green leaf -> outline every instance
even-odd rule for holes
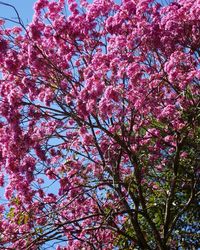
[[[9,219],[13,219],[15,215],[15,208],[13,207],[11,207],[7,215],[7,216]]]

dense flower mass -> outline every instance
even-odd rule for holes
[[[177,0],[161,5],[161,1],[145,0],[93,0],[93,2],[85,0],[38,0],[34,6],[34,14],[32,22],[25,28],[19,19],[19,27],[5,28],[4,20],[0,20],[0,182],[1,190],[0,215],[0,249],[42,249],[41,246],[59,250],[160,249],[195,249],[198,245],[198,215],[200,136],[200,2],[196,0]]]

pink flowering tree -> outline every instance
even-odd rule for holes
[[[39,0],[35,3],[33,21],[25,28],[18,14],[18,24],[11,28],[6,28],[5,20],[0,20],[0,187],[0,249],[32,250],[41,249],[74,250],[93,250],[156,249],[160,250],[177,249],[198,249],[199,218],[198,207],[199,203],[200,143],[200,8],[198,0],[179,0],[169,3],[161,3],[151,0],[94,0],[91,4],[85,0]]]

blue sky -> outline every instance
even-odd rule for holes
[[[32,20],[33,12],[33,7],[36,0],[3,0],[4,3],[14,5],[17,10],[19,14],[25,25],[26,25]],[[16,18],[16,15],[13,9],[9,7],[1,5],[0,6],[0,17],[9,18]]]

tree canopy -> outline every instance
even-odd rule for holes
[[[24,25],[17,12],[14,27],[8,29],[4,19],[0,20],[0,182],[1,189],[0,210],[0,249],[24,249],[28,250],[43,249],[72,250],[116,250],[147,249],[151,250],[186,249],[197,249],[199,240],[199,217],[200,130],[200,0],[180,0],[163,3],[151,0],[94,0],[90,3],[85,0],[39,0],[35,3],[33,20],[28,26]]]

